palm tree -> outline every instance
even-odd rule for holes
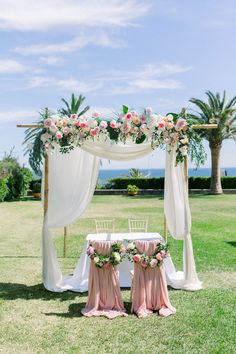
[[[131,168],[129,172],[131,177],[134,178],[139,178],[143,177],[143,175],[139,168]]]
[[[194,104],[200,109],[196,116],[195,114],[191,115],[198,123],[204,124],[215,123],[219,125],[216,129],[204,130],[200,130],[199,134],[209,142],[209,146],[211,151],[211,165],[212,169],[211,174],[211,183],[210,187],[211,193],[216,194],[221,194],[222,192],[220,170],[220,154],[222,146],[223,140],[228,139],[236,139],[236,95],[229,101],[226,100],[226,91],[223,92],[223,97],[221,98],[219,93],[214,94],[210,91],[207,91],[206,93],[208,100],[205,102],[199,99],[195,98],[191,98],[190,102]]]
[[[85,99],[86,98],[81,95],[80,94],[78,98],[75,97],[74,93],[72,93],[71,99],[70,103],[63,98],[61,99],[65,105],[67,107],[65,108],[61,108],[60,111],[63,115],[67,115],[69,116],[72,114],[78,114],[78,117],[84,114],[88,111],[90,107],[88,106],[86,106],[83,110],[78,113],[79,110]]]

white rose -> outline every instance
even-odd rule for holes
[[[94,261],[95,264],[99,263],[99,257],[94,257],[93,261]]]
[[[117,262],[120,262],[121,258],[119,253],[118,252],[114,252],[114,257]]]
[[[187,137],[184,138],[179,141],[183,144],[187,144],[189,140],[188,139]]]
[[[127,245],[127,249],[130,250],[134,250],[135,249],[135,245],[132,241],[132,243],[130,243]]]

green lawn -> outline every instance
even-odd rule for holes
[[[194,196],[190,198],[193,220],[192,234],[194,251],[199,278],[203,281],[204,289],[197,292],[169,291],[171,302],[177,309],[176,315],[168,318],[161,318],[154,314],[142,320],[131,314],[126,318],[118,318],[111,321],[104,318],[85,318],[80,315],[80,310],[86,304],[87,295],[70,292],[58,294],[49,292],[44,289],[41,279],[41,237],[42,215],[41,203],[36,201],[4,203],[0,204],[0,353],[7,353],[157,353],[213,353],[226,354],[236,353],[235,329],[236,279],[236,195],[227,195],[223,196]],[[82,249],[86,234],[94,231],[94,218],[102,217],[115,218],[117,231],[128,231],[128,218],[149,218],[149,231],[163,232],[163,199],[156,196],[145,197],[95,196],[90,206],[80,221],[69,227],[68,246],[68,255],[66,259],[62,259],[63,245],[62,229],[55,232],[55,241],[63,272],[68,275],[72,272]],[[171,254],[177,269],[182,269],[182,242],[170,239]],[[130,292],[126,289],[122,293],[126,308],[130,311]]]

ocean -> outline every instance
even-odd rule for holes
[[[127,169],[110,169],[105,170],[100,170],[98,180],[99,178],[99,184],[103,184],[107,183],[109,179],[119,177],[125,177],[130,176],[129,171],[131,170]],[[145,178],[145,176],[150,177],[164,177],[165,170],[163,169],[140,169],[140,170]],[[188,174],[189,172],[189,176],[211,176],[211,169],[209,168],[202,168],[196,169],[190,168]],[[231,176],[236,176],[236,168],[222,168],[221,171],[221,175],[224,176],[224,175]]]

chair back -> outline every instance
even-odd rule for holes
[[[148,226],[148,220],[146,219],[129,219],[129,232],[147,232]]]
[[[114,233],[114,220],[95,220],[96,234],[106,232],[109,233]]]

